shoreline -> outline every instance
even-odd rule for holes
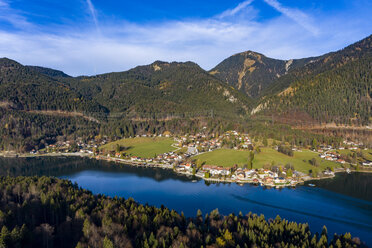
[[[154,168],[158,168],[172,170],[174,173],[190,177],[191,176],[201,179],[207,182],[216,183],[225,183],[248,184],[259,185],[264,187],[275,188],[295,187],[298,185],[303,185],[307,181],[321,180],[326,179],[330,179],[335,177],[335,175],[331,176],[324,177],[318,178],[313,178],[309,176],[303,176],[300,180],[286,183],[284,184],[266,183],[259,181],[252,181],[255,179],[251,178],[246,180],[227,178],[206,178],[197,174],[193,174],[189,172],[179,171],[173,168],[173,165],[169,164],[164,164],[145,162],[138,162],[124,159],[108,157],[101,156],[99,155],[95,156],[91,154],[78,152],[74,153],[57,153],[35,154],[20,154],[8,152],[0,152],[0,157],[11,158],[26,158],[49,157],[83,157],[110,162],[120,163],[125,165],[139,167]],[[350,172],[372,173],[372,170],[351,170]],[[337,169],[334,173],[339,173],[346,172],[346,170]]]

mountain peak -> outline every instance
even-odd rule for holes
[[[28,68],[34,71],[42,74],[47,76],[54,77],[72,77],[66,74],[62,71],[49,68],[37,66],[25,66]]]
[[[14,60],[4,57],[2,58],[0,58],[0,67],[3,68],[1,67],[12,68],[17,68],[21,66],[22,66],[22,65]]]
[[[285,61],[268,58],[262,54],[249,50],[244,52],[236,54],[228,58],[223,61],[210,71],[210,74],[214,75],[221,80],[231,85],[249,96],[255,97],[259,95],[263,89],[267,87],[271,82],[285,73],[286,73],[285,66]]]

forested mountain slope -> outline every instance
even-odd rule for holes
[[[67,77],[72,77],[66,74],[62,71],[49,68],[42,67],[38,66],[25,66],[32,70],[39,73],[52,77],[62,78]]]
[[[126,116],[137,117],[160,113],[165,115],[182,114],[192,112],[196,114],[212,111],[233,116],[246,115],[249,111],[250,102],[248,98],[234,89],[219,81],[192,62],[182,63],[168,63],[158,61],[150,65],[137,67],[125,72],[111,73],[88,77],[82,77],[72,78],[62,72],[40,67],[24,66],[14,61],[7,59],[0,59],[0,102],[5,106],[23,110],[50,110],[79,111],[89,113],[122,113]]]
[[[212,114],[232,117],[243,116],[249,113],[250,102],[248,98],[242,94],[211,76],[196,64],[191,62],[181,63],[169,63],[157,61],[150,65],[137,67],[125,72],[111,73],[90,77],[85,77],[77,78],[70,83],[71,87],[82,93],[85,97],[94,99],[115,114],[119,113],[130,118],[147,118],[151,117],[166,118],[172,118],[173,116],[186,115],[195,116]]]
[[[226,59],[220,63],[210,71],[210,74],[229,84],[248,95],[248,96],[257,97],[261,96],[263,91],[276,82],[277,79],[295,69],[302,66],[314,58],[299,59],[291,60],[281,60],[269,58],[262,54],[251,51],[236,54]]]
[[[372,95],[371,91],[372,51],[372,35],[365,39],[336,52],[329,53],[319,57],[287,61],[275,60],[250,51],[232,56],[224,61],[208,73],[194,63],[170,63],[157,61],[150,65],[140,66],[127,71],[110,73],[88,77],[71,77],[60,71],[41,67],[25,66],[6,58],[0,59],[0,133],[3,137],[0,141],[0,149],[9,149],[24,150],[44,142],[52,142],[59,136],[91,136],[99,134],[122,137],[142,133],[152,133],[170,130],[176,132],[189,132],[203,126],[207,126],[212,130],[223,130],[227,127],[233,127],[258,115],[277,117],[292,124],[296,122],[327,123],[366,125],[371,124]]]
[[[49,74],[64,75],[56,72],[52,73],[53,70],[37,67],[24,66],[12,60],[3,57],[0,61],[0,100],[1,106],[21,110],[58,110],[73,111],[96,112],[104,112],[105,110],[98,104],[92,100],[84,99],[80,93],[73,90],[65,83],[55,78],[47,75]]]
[[[337,52],[334,52],[324,55],[302,67],[297,68],[291,72],[277,80],[273,85],[266,90],[265,94],[257,108],[253,110],[253,113],[257,113],[263,110],[267,113],[274,113],[277,115],[298,112],[308,114],[315,122],[332,122],[346,124],[368,125],[371,121],[372,95],[371,86],[372,88],[372,35],[366,38]],[[289,118],[297,118],[293,116]]]
[[[46,143],[53,143],[58,136],[76,136],[91,137],[100,133],[105,135],[132,136],[138,133],[173,131],[178,132],[182,131],[187,132],[206,123],[199,122],[200,118],[212,119],[215,123],[230,121],[242,120],[248,116],[251,108],[251,102],[248,97],[210,75],[194,63],[167,63],[158,61],[150,65],[137,67],[129,71],[105,74],[89,77],[70,77],[62,72],[40,67],[24,66],[12,60],[0,58],[0,133],[3,138],[0,141],[0,149],[9,150],[28,150],[33,147],[42,147]]]

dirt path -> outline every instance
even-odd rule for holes
[[[83,114],[84,113],[76,112],[72,112],[57,110],[30,110],[25,112],[38,114],[49,115],[57,116],[72,117],[80,117],[93,122],[99,123],[99,120],[98,120],[94,118]]]

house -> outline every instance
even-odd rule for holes
[[[285,178],[281,177],[278,177],[274,179],[274,183],[277,184],[285,184],[286,182]]]
[[[330,171],[331,170],[327,170],[323,172],[324,175],[329,176],[334,176],[334,172]]]
[[[362,165],[365,166],[372,166],[372,161],[368,161],[370,162],[363,162]]]
[[[185,170],[189,170],[187,171],[192,172],[192,168],[193,170],[192,165],[193,164],[188,163],[184,165]]]
[[[131,159],[131,161],[138,161],[139,158],[135,156],[132,156]]]
[[[248,169],[244,170],[245,172],[246,177],[253,177],[251,176],[256,175],[256,171],[252,169],[253,170],[246,170]]]
[[[220,169],[220,174],[223,175],[227,176],[231,174],[229,173],[231,173],[229,168],[220,168],[219,171]]]
[[[261,179],[265,178],[266,175],[264,174],[260,174],[259,172],[258,177]]]
[[[187,153],[190,154],[194,155],[198,154],[198,149],[195,147],[188,147]]]
[[[263,181],[266,183],[272,183],[274,179],[273,177],[265,177]]]
[[[202,170],[209,171],[212,176],[225,175],[230,175],[230,169],[228,168],[224,168],[219,166],[209,165],[204,165]]]
[[[172,136],[171,135],[171,132],[167,131],[166,130],[163,134],[163,136],[168,137]]]
[[[245,179],[245,174],[242,170],[242,172],[238,172],[236,176],[238,180],[239,179],[241,180]]]

